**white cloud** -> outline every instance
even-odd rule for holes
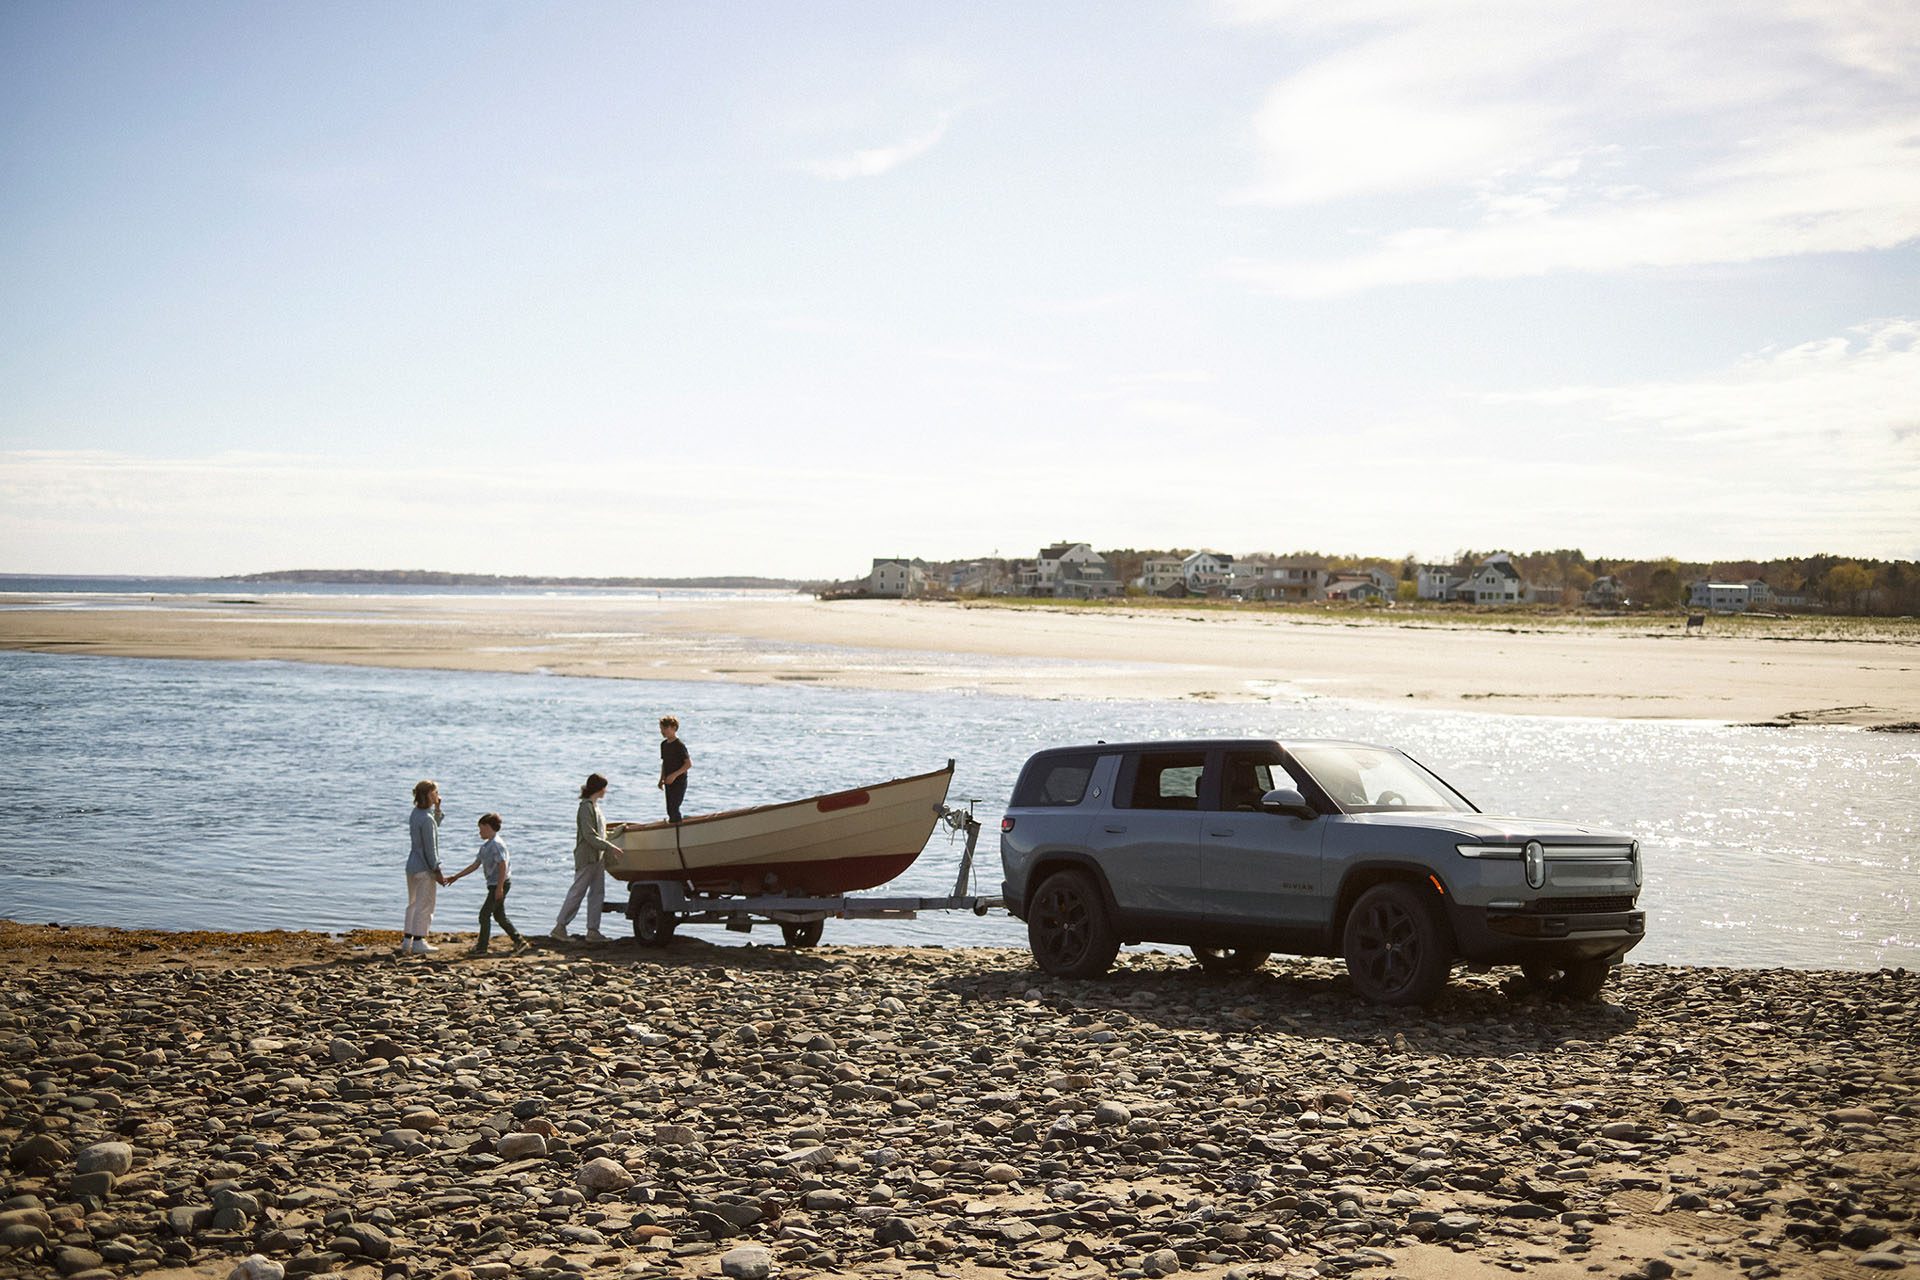
[[[1228,0],[1220,9],[1228,20],[1274,26],[1322,53],[1271,89],[1251,122],[1264,172],[1237,200],[1283,208],[1366,201],[1367,221],[1388,226],[1359,251],[1233,264],[1231,274],[1277,292],[1315,297],[1395,284],[1653,268],[1889,248],[1920,237],[1920,27],[1909,8],[1804,0],[1708,0],[1677,6],[1634,3],[1599,6],[1567,0],[1381,0],[1346,6],[1309,5],[1301,0]]]
[[[1920,319],[1896,318],[1859,325],[1847,333],[1749,355],[1723,370],[1693,378],[1599,386],[1571,386],[1477,396],[1499,426],[1523,428],[1500,434],[1537,460],[1576,458],[1590,473],[1580,489],[1619,507],[1638,550],[1760,555],[1820,549],[1912,557],[1920,552]]]
[[[930,128],[903,140],[889,145],[860,149],[840,156],[803,163],[802,169],[816,177],[837,181],[880,176],[928,153],[944,139],[953,115],[949,112],[941,115]]]

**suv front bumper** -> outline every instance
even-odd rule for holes
[[[1519,963],[1533,960],[1619,958],[1645,937],[1645,912],[1637,910],[1601,913],[1563,913],[1464,906],[1450,903],[1450,918],[1458,956],[1463,960],[1492,963]]]

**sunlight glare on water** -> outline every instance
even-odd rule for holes
[[[804,796],[959,763],[951,799],[977,798],[984,831],[978,863],[980,891],[998,892],[997,824],[1015,776],[1030,751],[1075,742],[1192,736],[1341,737],[1401,746],[1489,811],[1583,822],[1639,836],[1647,853],[1649,933],[1633,959],[1727,965],[1868,968],[1920,960],[1913,913],[1920,825],[1920,746],[1913,737],[1818,728],[1744,729],[1685,722],[1611,721],[1373,708],[1322,700],[1231,705],[1070,701],[255,663],[120,659],[0,653],[0,914],[15,919],[179,928],[397,928],[402,900],[409,787],[421,776],[439,780],[447,801],[444,860],[456,868],[470,861],[477,813],[499,809],[515,862],[512,914],[523,931],[546,932],[571,871],[572,822],[579,781],[595,769],[615,780],[606,810],[613,821],[659,818],[657,717],[678,714],[695,758],[689,813]],[[826,940],[1023,946],[1024,926],[1009,917],[943,913],[908,922],[828,922]],[[934,895],[950,891],[961,846],[940,827],[922,857],[888,892]],[[472,929],[478,877],[441,891],[436,929]]]

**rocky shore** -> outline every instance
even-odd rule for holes
[[[380,937],[143,935],[6,925],[0,944],[0,1275],[348,1276],[443,1280],[870,1274],[1029,1278],[1530,1274],[1627,1278],[1920,1273],[1920,980],[1913,974],[1629,968],[1600,1004],[1567,1007],[1509,993],[1495,976],[1461,978],[1437,1007],[1416,1013],[1361,1006],[1330,963],[1279,960],[1252,977],[1209,978],[1178,956],[1132,955],[1110,980],[1075,984],[1043,978],[1020,952],[713,946],[686,938],[664,951],[550,946],[513,959],[396,959]]]

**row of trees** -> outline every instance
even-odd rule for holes
[[[1837,612],[1882,615],[1920,615],[1920,561],[1845,558],[1828,554],[1767,560],[1692,562],[1668,558],[1646,559],[1590,558],[1578,548],[1509,553],[1517,570],[1541,600],[1576,606],[1597,579],[1610,575],[1620,583],[1623,594],[1636,605],[1668,609],[1684,606],[1694,581],[1765,581],[1775,594],[1800,601],[1782,608],[1815,607]],[[1255,552],[1244,558],[1279,560],[1337,570],[1384,570],[1401,580],[1401,599],[1413,599],[1421,561],[1410,554],[1399,558],[1300,551],[1287,553]],[[1123,583],[1140,578],[1145,559],[1186,556],[1193,548],[1147,549],[1121,548],[1101,551]],[[1462,548],[1453,558],[1452,567],[1464,574],[1494,553]]]

